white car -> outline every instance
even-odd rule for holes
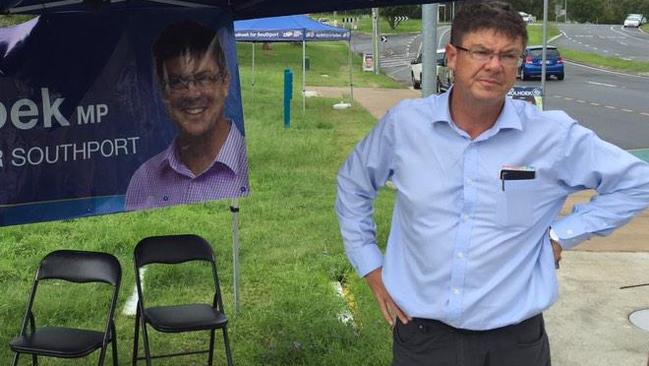
[[[533,23],[537,20],[536,19],[533,15],[523,12],[519,12],[519,13],[522,18],[524,22],[529,23],[527,24]]]
[[[448,90],[453,82],[453,78],[452,71],[447,66],[444,48],[437,50],[437,93]],[[417,58],[411,61],[411,76],[413,88],[417,89],[421,89],[422,73],[422,53],[420,48]]]
[[[647,21],[646,17],[640,14],[629,14],[625,20],[623,24],[623,27],[633,27],[637,28],[646,23]]]

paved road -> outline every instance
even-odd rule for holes
[[[546,109],[560,109],[565,111],[582,124],[594,130],[600,137],[625,149],[640,149],[649,148],[649,77],[635,76],[603,71],[567,62],[566,67],[566,77],[564,81],[549,80],[546,84]],[[561,25],[561,29],[567,35],[558,39],[553,43],[560,46],[573,48],[582,47],[585,51],[601,53],[634,60],[649,59],[649,35],[634,29],[624,29],[615,25]],[[388,37],[388,42],[382,44],[381,59],[382,69],[386,74],[404,85],[410,86],[410,61],[416,57],[421,41],[420,35],[394,35]],[[354,35],[353,46],[355,52],[371,52],[371,37],[366,35]],[[444,26],[439,28],[440,46],[448,42],[450,27]],[[529,86],[540,85],[540,81],[518,81],[517,85]]]
[[[411,86],[410,62],[417,57],[421,42],[421,34],[403,34],[401,35],[391,35],[387,36],[387,42],[380,45],[381,63],[381,70],[392,78],[406,86]],[[352,47],[353,51],[358,54],[363,53],[372,53],[371,36],[362,34],[353,34]],[[440,40],[438,48],[442,48],[448,41],[450,28],[449,26],[440,26],[438,32]]]
[[[624,28],[620,25],[595,25],[573,24],[558,24],[559,29],[563,32],[565,36],[558,39],[554,43],[559,46],[592,53],[598,54],[609,57],[617,57],[628,60],[649,62],[649,34],[646,33],[636,28]]]
[[[546,98],[545,105],[546,109],[559,109],[565,111],[582,124],[593,130],[603,139],[626,149],[649,148],[649,100],[648,93],[649,77],[642,77],[602,71],[566,62],[566,77],[565,81],[550,80],[546,81]],[[522,81],[518,80],[517,85],[540,85],[539,81]]]

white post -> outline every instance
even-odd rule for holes
[[[349,50],[348,53],[349,79],[350,87],[351,103],[353,104],[354,97],[353,92],[353,88],[352,67],[352,52],[351,29],[350,31],[350,37],[348,42],[348,46]]]

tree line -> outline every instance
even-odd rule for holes
[[[564,16],[555,12],[558,10],[563,10],[567,5],[568,20],[572,22],[606,24],[621,24],[629,13],[642,14],[649,18],[649,0],[549,0],[548,19],[552,21],[564,21]],[[402,6],[388,6],[380,9],[380,14],[390,25],[394,29],[397,25],[394,18],[401,16],[407,16],[412,19],[421,19],[422,15],[421,5],[406,5]],[[503,0],[512,4],[516,9],[533,15],[540,21],[543,17],[543,0]],[[452,19],[452,13],[453,9],[452,2],[440,3],[440,15],[440,19]],[[370,9],[347,11],[348,14],[357,15],[370,14]],[[460,8],[463,1],[455,1],[455,11]]]

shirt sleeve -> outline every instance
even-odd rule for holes
[[[587,203],[575,205],[571,214],[558,220],[551,225],[557,234],[564,249],[568,249],[595,235],[604,236],[630,221],[632,217],[649,206],[649,165],[627,152],[598,138],[593,132],[577,124],[572,124],[569,129],[557,167],[560,182],[573,190],[594,189],[599,193]]]
[[[337,177],[337,188],[336,211],[345,248],[348,258],[358,274],[362,277],[373,270],[382,266],[383,259],[382,254],[376,243],[376,229],[373,217],[374,202],[379,188],[384,185],[391,174],[394,157],[394,137],[393,112],[388,112],[377,124],[374,128],[355,148],[341,168]]]

